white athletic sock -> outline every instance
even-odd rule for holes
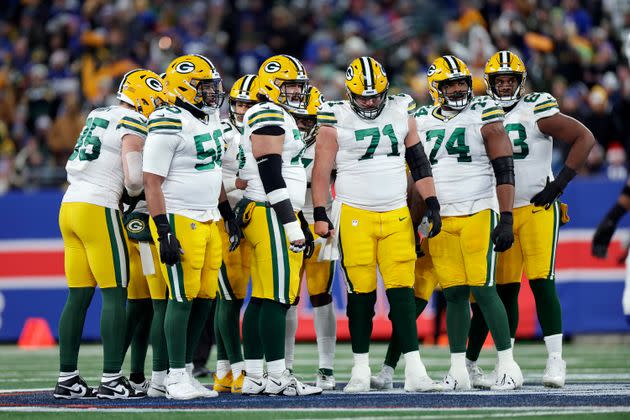
[[[166,383],[165,382],[167,375],[167,370],[163,370],[165,371],[153,371],[152,374],[151,379],[151,383],[162,386]]]
[[[405,373],[416,376],[423,376],[427,375],[426,369],[420,357],[419,350],[415,350],[404,354],[405,364]]]
[[[295,350],[295,337],[297,329],[298,323],[297,310],[297,306],[292,306],[287,310],[286,317],[285,347],[285,352],[286,368],[293,369],[294,356]]]
[[[469,359],[466,358],[465,363],[467,368],[473,368],[477,365],[477,361],[473,361]]]
[[[285,359],[278,359],[278,360],[267,362],[267,371],[269,376],[276,378],[280,377],[286,369],[286,366]]]
[[[231,367],[229,361],[227,360],[217,360],[216,367],[216,375],[218,379],[222,379],[231,371]]]
[[[390,367],[392,366],[386,365],[384,364],[381,369],[379,376],[386,376],[390,378],[393,378],[394,372],[394,368]]]
[[[545,344],[550,357],[554,353],[558,353],[559,357],[562,357],[562,344],[563,334],[561,333],[544,337]]]
[[[319,368],[328,369],[333,370],[335,349],[336,345],[336,321],[333,303],[332,302],[323,306],[313,308],[314,316],[314,325],[316,333],[319,358]]]
[[[500,365],[504,363],[513,361],[513,350],[514,349],[510,348],[505,350],[499,351],[497,351],[498,359],[498,364]]]
[[[515,344],[515,338],[511,338],[511,347],[514,348]]]
[[[185,368],[186,371],[191,378],[192,376],[192,372],[194,368],[194,364],[192,363],[186,363]]]
[[[450,354],[451,358],[451,369],[456,370],[466,370],[466,359],[465,357],[466,353],[464,352],[462,353],[452,353]]]
[[[235,381],[241,374],[243,370],[244,366],[244,362],[240,361],[242,362],[239,362],[232,364],[231,368],[232,370],[232,374]]]
[[[245,359],[244,361],[245,365],[245,369],[246,375],[255,378],[260,378],[264,375],[263,363],[263,359]]]
[[[169,374],[176,375],[183,373],[187,373],[187,369],[185,368],[169,368]]]
[[[122,370],[117,373],[103,373],[102,376],[101,383],[105,383],[121,377],[122,375]]]
[[[79,375],[79,371],[78,369],[72,372],[60,372],[59,375],[59,379],[60,381],[64,381],[71,378]]]
[[[353,353],[354,368],[355,367],[369,367],[369,353]]]

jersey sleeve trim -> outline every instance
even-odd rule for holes
[[[329,125],[333,125],[337,123],[337,120],[335,115],[334,112],[327,112],[319,111],[317,114],[317,123],[320,124]]]
[[[559,108],[558,105],[557,101],[554,99],[550,99],[552,100],[548,100],[536,105],[534,108],[534,114],[540,113],[549,110],[553,108]]]
[[[182,130],[182,124],[179,119],[169,118],[155,118],[150,121],[148,127],[149,133],[158,132],[178,132]]]
[[[148,131],[147,127],[145,123],[139,120],[134,119],[130,117],[123,117],[119,122],[116,128],[118,129],[122,128],[126,128],[132,131],[136,132],[141,135],[146,136]]]
[[[282,112],[274,109],[266,109],[254,113],[248,118],[247,123],[250,128],[257,124],[265,122],[265,123],[274,122],[281,124],[284,122],[284,116]]]
[[[417,108],[417,105],[415,101],[411,101],[408,105],[407,110],[408,115],[413,115],[415,112]]]
[[[490,122],[491,120],[495,120],[499,121],[504,119],[505,114],[502,108],[500,107],[490,107],[492,108],[485,109],[482,114],[481,119],[483,122]]]

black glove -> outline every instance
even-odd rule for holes
[[[529,201],[536,206],[543,206],[548,210],[563,192],[567,185],[576,174],[574,170],[565,166],[561,171],[557,178],[552,181],[550,181],[548,176],[547,178],[545,187]]]
[[[606,258],[609,245],[618,223],[622,216],[626,213],[626,209],[616,203],[615,206],[611,209],[600,223],[597,228],[594,235],[592,245],[592,255],[601,258]]]
[[[184,252],[175,234],[171,233],[167,217],[164,213],[153,217],[158,233],[158,240],[160,244],[160,260],[167,265],[173,265],[180,262],[180,255],[185,253]]]
[[[334,229],[334,225],[333,224],[328,217],[326,211],[325,207],[321,206],[317,206],[319,207],[314,207],[314,212],[313,216],[315,222],[322,221],[327,222],[329,231],[326,235],[322,236],[324,238],[328,238],[330,235],[330,231]]]
[[[120,200],[124,204],[128,206],[129,206],[126,212],[127,213],[132,213],[139,201],[146,200],[145,196],[145,192],[143,191],[138,195],[134,197],[131,197],[128,193],[126,188],[123,188],[123,192]]]
[[[442,223],[440,213],[440,204],[435,196],[431,196],[424,200],[427,207],[425,214],[432,227],[428,234],[428,237],[431,238],[437,235],[441,231]]]
[[[512,245],[514,241],[513,226],[513,217],[512,212],[501,212],[500,221],[491,233],[491,239],[494,244],[494,251],[499,252],[503,252],[509,249]]]
[[[238,222],[234,213],[232,209],[227,200],[219,203],[218,208],[224,221],[226,232],[228,233],[230,244],[229,251],[231,252],[237,249],[239,245],[242,236],[242,232]]]
[[[314,237],[309,227],[308,221],[306,220],[304,215],[301,210],[298,214],[298,218],[300,221],[301,228],[305,238],[304,243],[304,258],[306,259],[310,258],[313,254],[315,249]]]

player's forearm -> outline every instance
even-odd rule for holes
[[[436,195],[435,185],[433,181],[433,177],[425,177],[415,182],[416,189],[421,197],[425,200],[429,197],[435,197]]]
[[[500,212],[512,212],[514,203],[515,189],[513,185],[507,184],[500,184],[502,185],[497,185],[496,189],[499,205]]]
[[[152,217],[163,214],[166,214],[166,209],[164,197],[161,187],[164,178],[155,174],[144,172],[144,183],[145,195],[149,212]]]
[[[328,203],[330,187],[331,171],[332,168],[327,168],[326,165],[319,165],[316,159],[312,174],[311,185],[311,190],[313,205],[315,207],[322,206],[326,206]]]
[[[595,139],[592,133],[588,129],[583,129],[573,143],[565,162],[565,166],[574,170],[577,171],[582,168],[595,144]]]

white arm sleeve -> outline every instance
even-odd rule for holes
[[[143,172],[147,172],[166,177],[168,174],[171,162],[181,138],[176,134],[159,134],[155,133],[148,136],[144,148],[142,168]]]
[[[135,151],[133,152],[129,152],[125,155],[128,171],[124,181],[125,187],[130,196],[134,197],[138,195],[142,192],[143,188],[142,158],[142,153]]]

